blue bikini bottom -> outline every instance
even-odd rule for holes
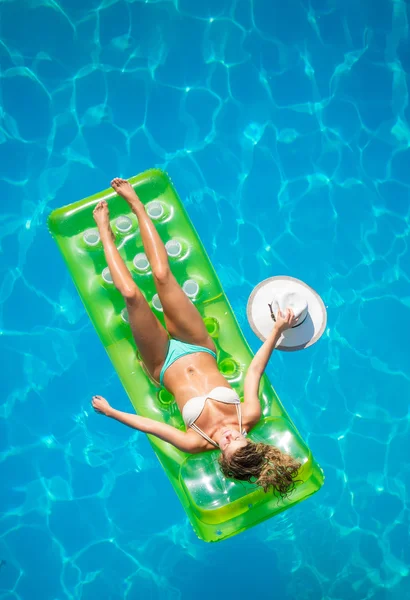
[[[216,353],[209,349],[208,348],[187,343],[174,339],[170,339],[168,350],[165,361],[160,374],[160,384],[163,385],[163,380],[165,372],[174,362],[183,356],[194,353],[201,352],[205,352],[211,354],[215,359],[217,358]]]

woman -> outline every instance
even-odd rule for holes
[[[273,487],[283,495],[293,489],[295,476],[301,464],[271,445],[253,442],[244,436],[260,420],[261,410],[258,395],[259,382],[273,350],[283,331],[292,326],[294,319],[292,311],[277,316],[272,332],[252,361],[244,381],[244,402],[242,406],[237,394],[218,370],[215,346],[198,311],[178,284],[170,269],[166,249],[146,211],[131,185],[124,179],[116,178],[111,183],[114,190],[125,199],[137,217],[145,252],[150,263],[158,295],[162,305],[166,326],[166,330],[153,313],[118,252],[110,225],[107,201],[101,201],[94,210],[94,218],[98,227],[107,262],[114,284],[125,299],[132,333],[143,361],[151,376],[158,381],[174,396],[187,428],[185,432],[152,419],[115,410],[102,396],[93,396],[92,403],[94,409],[133,428],[158,437],[185,452],[196,453],[217,448],[221,450],[220,465],[225,476],[254,482],[266,491]]]

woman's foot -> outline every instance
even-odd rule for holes
[[[98,228],[102,241],[104,241],[104,237],[106,240],[107,234],[115,242],[115,237],[111,228],[110,224],[108,204],[104,199],[98,203],[93,212],[93,216]]]
[[[111,181],[111,185],[115,192],[126,200],[131,207],[137,203],[141,203],[138,197],[130,183],[126,180],[121,178],[115,178]]]

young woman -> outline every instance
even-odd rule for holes
[[[171,271],[165,246],[131,185],[125,179],[115,178],[111,183],[114,190],[125,199],[137,217],[145,252],[150,263],[158,295],[162,305],[166,326],[166,330],[153,313],[118,252],[110,225],[107,201],[101,201],[94,210],[94,218],[98,227],[107,262],[114,284],[125,299],[131,328],[136,344],[149,373],[174,396],[187,428],[185,432],[163,423],[144,417],[115,410],[102,396],[94,396],[91,403],[96,411],[140,431],[157,436],[185,452],[194,453],[220,448],[221,452],[220,463],[223,474],[227,477],[254,482],[266,491],[273,487],[284,495],[292,489],[300,463],[271,445],[253,442],[244,436],[260,420],[261,412],[258,391],[260,380],[272,352],[282,332],[292,326],[294,319],[292,311],[288,310],[286,315],[279,313],[271,333],[252,361],[244,381],[244,401],[242,405],[238,396],[218,369],[215,346],[198,311],[179,285]]]

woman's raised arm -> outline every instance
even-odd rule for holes
[[[252,421],[259,421],[261,412],[259,397],[259,388],[260,380],[271,356],[283,331],[291,327],[294,321],[294,315],[292,310],[288,309],[285,315],[279,312],[277,316],[275,324],[271,332],[261,347],[255,355],[249,366],[244,383],[244,409],[248,417]]]

